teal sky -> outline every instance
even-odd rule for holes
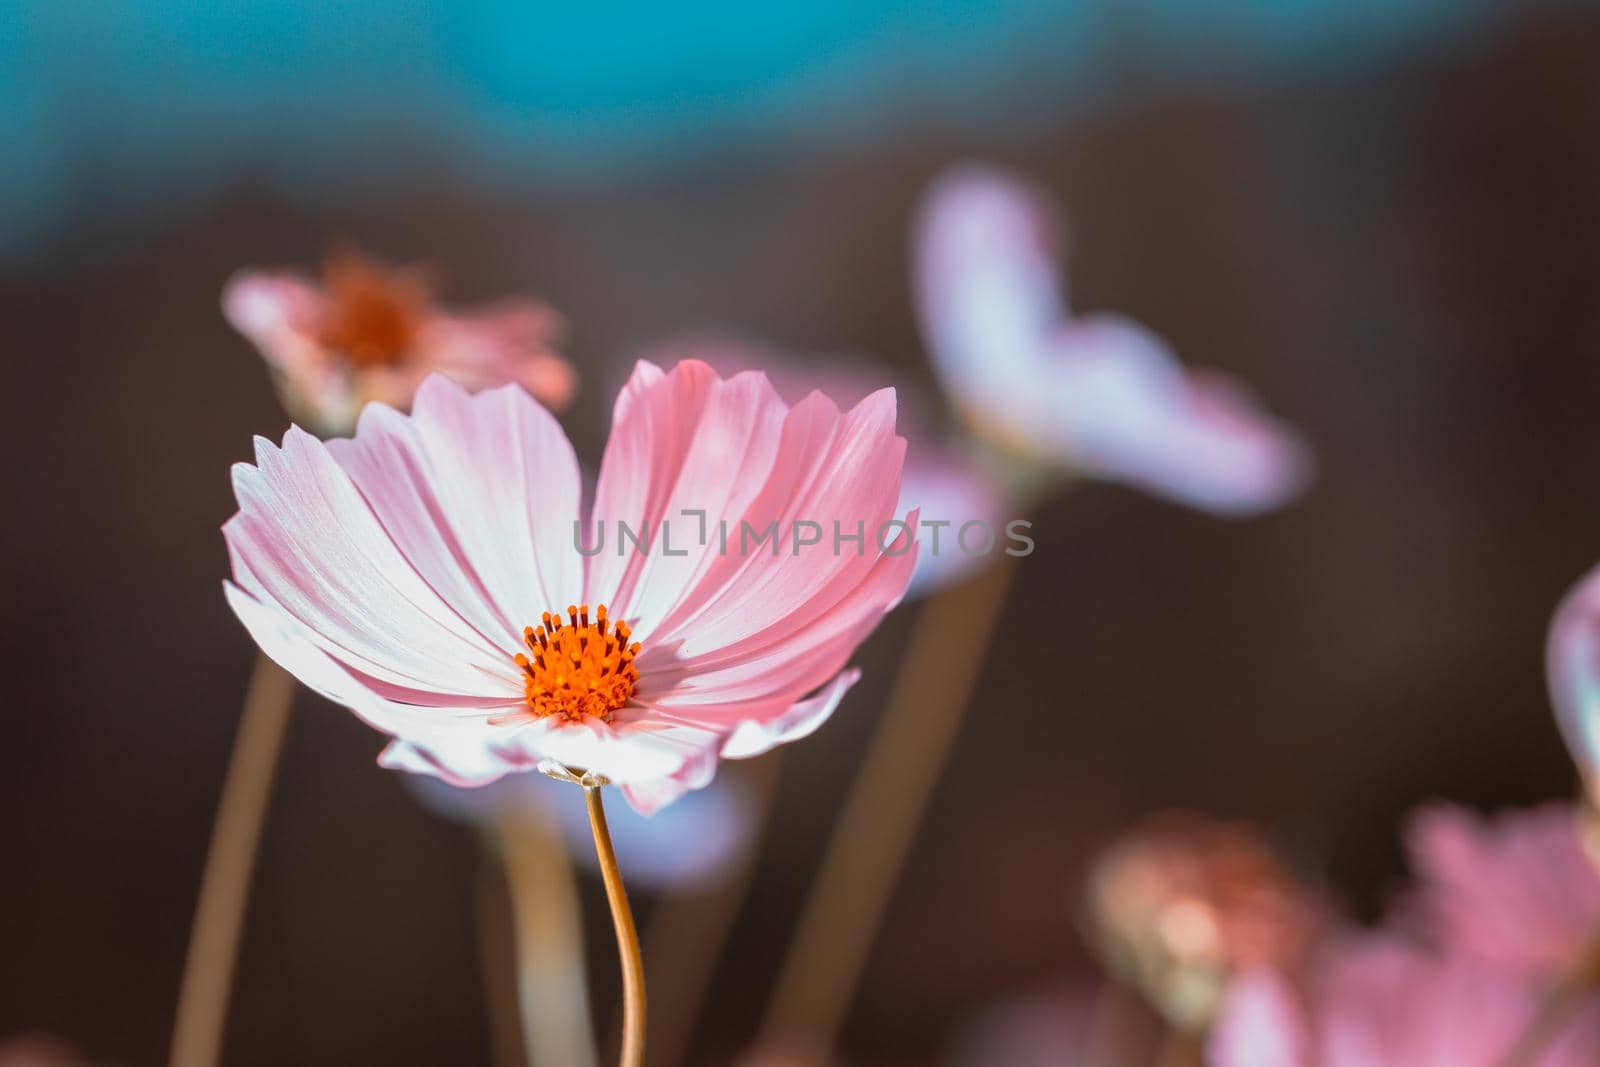
[[[913,3],[902,0],[835,0],[789,5],[617,3],[592,5],[355,0],[335,6],[303,0],[168,0],[83,4],[0,0],[0,248],[0,254],[45,240],[85,210],[207,195],[248,174],[304,196],[333,180],[400,184],[383,146],[434,146],[462,170],[489,180],[570,181],[602,169],[611,177],[706,156],[726,148],[775,145],[796,134],[863,131],[905,113],[955,124],[994,121],[985,105],[1031,93],[1067,99],[1107,81],[1113,47],[1157,55],[1176,78],[1332,75],[1468,29],[1489,9],[1485,0],[1020,0]],[[1008,111],[1008,124],[1025,136],[1027,117]]]

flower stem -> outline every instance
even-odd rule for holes
[[[598,1064],[590,1016],[583,948],[581,904],[574,873],[564,840],[543,812],[513,810],[501,814],[496,826],[513,919],[521,1035],[528,1063],[539,1066],[594,1067]]]
[[[202,878],[178,1002],[170,1060],[172,1067],[211,1067],[218,1062],[241,930],[258,846],[295,691],[294,679],[263,654],[258,658],[247,689],[241,719],[223,784]]]
[[[520,996],[516,981],[515,935],[506,875],[501,857],[491,835],[484,833],[475,883],[475,907],[479,953],[489,1033],[491,1067],[525,1067],[531,1054],[526,1051],[522,1028]]]
[[[918,616],[885,711],[857,773],[793,935],[761,1027],[761,1044],[781,1045],[798,1038],[823,1051],[831,1047],[851,1001],[886,906],[930,796],[952,748],[1017,566],[1016,558],[1002,555],[980,574],[929,599]]]
[[[599,785],[585,785],[583,789],[597,856],[617,938],[623,986],[623,1023],[620,1062],[621,1067],[642,1067],[645,1039],[646,1003],[642,955],[638,936],[608,828]]]

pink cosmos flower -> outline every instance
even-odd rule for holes
[[[472,311],[448,312],[433,305],[423,271],[391,269],[350,252],[329,259],[321,284],[297,273],[244,271],[229,281],[223,292],[223,308],[230,323],[257,346],[270,367],[290,415],[324,436],[350,433],[362,404],[373,400],[406,409],[419,385],[432,372],[444,373],[472,391],[513,381],[521,384],[549,407],[564,408],[576,387],[572,367],[550,347],[561,330],[560,318],[547,307],[527,301],[511,301]]]
[[[1417,901],[1423,921],[1440,944],[1474,955],[1507,972],[1550,983],[1568,975],[1600,936],[1600,874],[1586,854],[1580,835],[1579,814],[1570,805],[1554,805],[1485,819],[1459,808],[1441,806],[1424,810],[1412,822],[1409,841],[1411,861],[1422,891]]]
[[[440,375],[424,381],[409,418],[380,403],[365,408],[354,438],[326,443],[292,427],[280,448],[258,438],[255,464],[233,469],[239,512],[223,526],[233,565],[228,601],[263,650],[297,677],[394,738],[379,762],[470,786],[525,769],[580,770],[621,785],[635,808],[648,812],[711,780],[719,758],[752,757],[818,728],[859,675],[845,666],[853,651],[904,593],[917,550],[892,524],[906,442],[895,435],[893,391],[876,392],[844,414],[821,393],[788,407],[759,373],[724,378],[693,360],[667,372],[642,361],[618,399],[591,509],[580,507],[580,473],[573,449],[552,416],[516,385],[472,395]],[[859,544],[792,551],[805,521],[867,532]],[[670,517],[673,537],[622,552],[618,521],[653,537]],[[695,539],[680,515],[703,510],[711,535]],[[775,543],[741,544],[742,526],[776,531]],[[718,531],[724,520],[732,531],[725,551]]]
[[[936,181],[922,206],[916,240],[916,290],[924,335],[952,400],[979,433],[1024,456],[1137,487],[1209,511],[1226,514],[1256,513],[1280,506],[1304,487],[1310,472],[1309,453],[1293,429],[1262,412],[1245,387],[1219,374],[1185,371],[1168,347],[1150,331],[1126,318],[1108,314],[1070,315],[1064,301],[1050,208],[1040,193],[996,170],[966,165]]]
[[[1272,970],[1257,970],[1234,982],[1211,1040],[1208,1059],[1212,1067],[1495,1067],[1526,1031],[1537,1009],[1541,987],[1517,980],[1482,960],[1460,954],[1436,956],[1396,941],[1372,937],[1333,953],[1313,977],[1304,996]],[[1528,1067],[1584,1067],[1600,1062],[1600,1015],[1591,1004]]]
[[[1592,803],[1600,803],[1600,566],[1584,577],[1565,597],[1553,617],[1547,644],[1547,677],[1555,711],[1563,736],[1585,780]]]
[[[897,428],[908,441],[898,512],[919,511],[924,522],[940,523],[938,545],[924,538],[908,594],[913,597],[929,594],[972,573],[984,560],[984,528],[996,537],[991,552],[1004,550],[1005,512],[1002,493],[963,452],[940,439],[927,412],[897,387],[900,404]],[[766,375],[785,402],[797,403],[812,391],[820,391],[843,406],[853,405],[876,391],[890,387],[886,376],[864,361],[838,358],[796,359],[763,344],[740,338],[714,335],[676,339],[653,347],[642,355],[648,361],[666,366],[691,357],[703,360],[724,374],[754,370]],[[969,531],[966,550],[958,540],[963,524],[980,523]]]

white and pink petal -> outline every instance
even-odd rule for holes
[[[449,696],[481,696],[504,691],[517,677],[504,648],[479,631],[416,570],[379,521],[364,498],[319,440],[292,427],[280,449],[258,438],[256,467],[238,463],[234,469],[235,492],[241,509],[224,527],[239,584],[256,599],[274,604],[302,624],[324,650],[361,671],[395,684]]]
[[[520,646],[523,627],[538,624],[543,611],[561,612],[582,597],[583,559],[574,546],[573,532],[580,515],[581,476],[573,449],[554,417],[517,385],[502,386],[473,395],[441,375],[434,375],[418,391],[411,417],[377,404],[366,408],[354,439],[331,442],[329,448],[413,566],[454,603],[468,605],[479,628],[489,628],[507,660]]]
[[[1053,336],[1031,400],[1019,399],[1018,410],[1027,414],[1029,436],[1050,450],[1058,460],[1090,475],[1125,483],[1218,514],[1250,514],[1278,507],[1303,489],[1310,475],[1310,455],[1298,432],[1259,409],[1245,388],[1219,375],[1188,373],[1161,339],[1137,324],[1115,315],[1094,315],[1063,325]]]
[[[936,368],[956,405],[986,425],[1009,421],[1014,403],[1026,399],[1039,358],[1039,345],[1067,316],[1056,236],[1057,227],[1046,199],[1029,185],[996,168],[971,163],[950,170],[933,183],[920,209],[916,230],[915,292],[924,333]]]
[[[1556,717],[1564,739],[1595,800],[1600,803],[1600,566],[1588,573],[1564,598],[1554,615],[1548,635],[1546,656],[1547,678]]]

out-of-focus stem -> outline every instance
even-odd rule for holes
[[[515,933],[517,990],[523,1046],[532,1067],[597,1067],[589,1005],[582,933],[582,910],[574,871],[563,839],[547,817],[537,810],[505,811],[497,821],[497,834],[505,869]]]
[[[650,984],[655,989],[650,1040],[653,1067],[675,1067],[683,1062],[712,979],[749,888],[778,775],[781,754],[775,751],[747,764],[746,782],[752,787],[748,802],[755,809],[750,840],[721,883],[701,892],[684,892],[661,901],[654,906],[646,934],[651,963]]]
[[[621,1067],[642,1067],[645,1043],[646,1003],[642,955],[637,932],[606,821],[600,786],[585,784],[584,795],[602,880],[605,888],[617,939],[623,987],[623,1016],[622,1045],[619,1060]]]
[[[956,737],[1017,566],[1016,558],[1001,555],[978,575],[927,600],[918,617],[883,716],[854,781],[795,931],[761,1029],[764,1044],[802,1038],[812,1047],[831,1048],[853,996],[886,905],[935,784]]]
[[[240,722],[222,788],[202,879],[177,1006],[170,1060],[172,1067],[211,1067],[218,1062],[240,938],[258,846],[295,692],[294,679],[263,654],[259,654],[247,689]]]
[[[497,1067],[525,1067],[526,1057],[516,985],[515,937],[504,865],[492,832],[484,830],[475,888],[475,907],[480,960],[490,1035],[491,1062]]]

